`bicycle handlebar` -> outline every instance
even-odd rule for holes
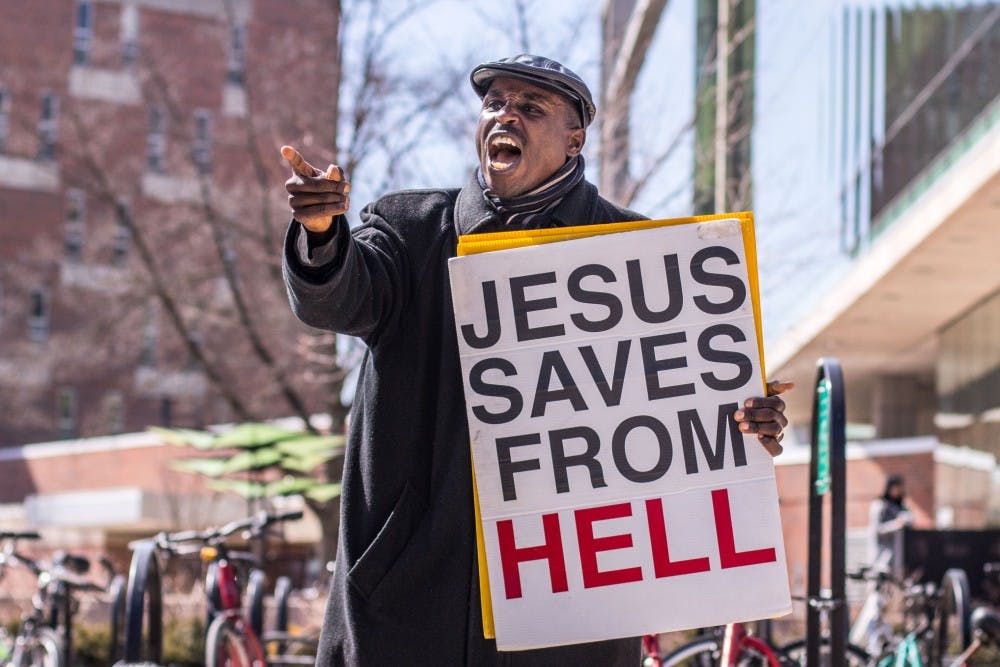
[[[218,527],[214,527],[201,530],[191,530],[172,533],[160,533],[153,538],[157,546],[162,549],[174,551],[177,543],[197,541],[212,544],[222,542],[228,537],[240,531],[249,531],[251,537],[259,536],[268,526],[282,522],[301,519],[304,514],[301,510],[273,514],[266,511],[262,511],[250,517],[233,521]]]
[[[40,575],[43,569],[38,562],[18,552],[10,550],[4,553],[4,563],[8,558],[25,567],[33,573],[36,576]]]
[[[15,551],[9,551],[4,555],[27,569],[37,577],[47,572],[52,581],[62,582],[77,590],[103,592],[108,588],[89,581],[75,578],[87,574],[91,564],[87,557],[64,552],[58,552],[53,555],[52,563],[45,563],[31,558]]]
[[[37,540],[41,539],[41,536],[38,532],[30,531],[13,532],[9,531],[0,531],[0,540],[4,540],[8,539],[15,540],[22,539],[33,540]]]

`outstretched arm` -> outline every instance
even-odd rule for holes
[[[405,293],[406,259],[399,238],[386,222],[365,210],[361,217],[366,224],[352,234],[344,215],[349,207],[350,186],[339,167],[332,165],[322,171],[312,166],[293,148],[286,146],[280,151],[294,171],[285,184],[294,218],[286,235],[283,270],[292,310],[300,320],[311,326],[363,337],[369,344],[391,321],[400,306],[401,295]]]

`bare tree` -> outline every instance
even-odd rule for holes
[[[25,256],[25,272],[5,265],[3,289],[29,295],[35,284],[49,285],[60,301],[61,323],[52,329],[46,364],[68,385],[93,386],[96,377],[130,395],[172,396],[172,425],[201,426],[222,420],[253,421],[295,415],[308,430],[342,432],[348,409],[339,401],[346,370],[338,364],[335,335],[301,326],[290,313],[280,271],[282,239],[289,217],[282,186],[289,173],[277,150],[284,143],[296,144],[314,158],[342,164],[355,177],[384,188],[396,187],[407,177],[406,160],[437,120],[435,114],[458,84],[458,74],[414,80],[400,72],[406,53],[387,48],[408,19],[433,3],[423,0],[387,7],[377,0],[315,0],[296,6],[309,15],[312,29],[323,25],[328,40],[305,40],[294,21],[272,26],[256,38],[267,44],[267,57],[248,56],[233,88],[235,108],[192,118],[202,73],[191,66],[190,54],[144,43],[136,68],[141,100],[127,107],[97,103],[83,95],[63,99],[58,161],[67,187],[85,192],[88,210],[87,259],[77,264],[67,262],[59,233],[40,235]],[[24,407],[23,419],[51,425],[53,376],[40,376],[37,391],[21,391],[4,405]],[[226,54],[241,19],[227,1],[228,14],[214,23],[205,22],[196,38]],[[336,502],[312,503],[324,528],[323,558],[333,558],[338,510]],[[364,46],[345,73],[341,43],[343,30],[351,30]],[[163,122],[159,164],[152,165],[147,138],[153,113]],[[115,233],[127,234],[129,251],[120,262],[108,254]],[[323,481],[338,482],[343,461],[335,458],[319,473]],[[94,419],[83,424],[81,434],[101,434],[105,425]],[[66,284],[69,273],[88,276]],[[212,143],[206,143],[204,125],[210,125]]]
[[[704,188],[703,182],[713,183],[717,171],[721,172],[725,196],[715,210],[738,210],[747,206],[752,196],[749,159],[740,162],[730,169],[715,169],[734,161],[730,153],[746,154],[752,123],[751,106],[752,70],[739,69],[730,76],[728,66],[720,68],[717,45],[724,44],[729,54],[737,53],[754,35],[754,20],[741,16],[723,31],[728,38],[720,41],[718,25],[714,27],[706,48],[696,64],[698,70],[694,109],[660,147],[639,164],[634,164],[631,133],[644,122],[634,117],[633,95],[642,69],[650,57],[650,46],[667,4],[666,0],[607,0],[602,18],[602,36],[600,156],[601,160],[600,183],[602,194],[620,205],[630,206],[654,184],[662,187],[662,167],[693,139],[695,146],[694,174],[685,176],[650,207],[652,211],[659,210],[688,189],[693,180],[696,192]],[[722,122],[721,136],[711,135],[706,142],[702,136],[708,117]],[[746,10],[741,0],[720,0],[719,6],[739,11]],[[715,155],[720,149],[727,156],[716,162]],[[724,99],[722,113],[715,113],[719,101]],[[696,200],[695,209],[710,209]],[[723,72],[721,87],[717,73]],[[712,170],[708,178],[704,173],[705,169]]]

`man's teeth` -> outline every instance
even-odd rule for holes
[[[491,145],[495,147],[508,146],[513,148],[518,149],[517,143],[512,139],[508,137],[504,136],[494,137],[491,141]]]

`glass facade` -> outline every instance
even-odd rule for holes
[[[751,130],[754,118],[754,68],[756,0],[736,0],[730,3],[727,111],[729,115],[726,132],[727,157],[725,199],[723,210],[748,210],[752,207]],[[719,18],[718,0],[699,0],[697,6],[695,61],[695,101],[694,194],[693,211],[697,215],[715,212],[716,164],[716,143],[717,41]]]
[[[835,108],[829,141],[835,158],[842,249],[853,254],[894,220],[882,215],[893,201],[904,192],[1000,95],[1000,2],[854,2],[844,3],[836,24],[828,94]]]
[[[941,331],[937,371],[937,379],[940,413],[976,414],[1000,407],[1000,326],[1000,292],[997,292]]]
[[[1000,454],[1000,334],[1000,290],[983,301],[941,331],[936,369],[939,422],[943,439],[959,442]]]
[[[890,12],[886,26],[885,140],[882,146],[876,148],[873,158],[872,206],[873,232],[878,232],[880,211],[897,195],[1000,94],[1000,3],[986,6],[918,8]]]

